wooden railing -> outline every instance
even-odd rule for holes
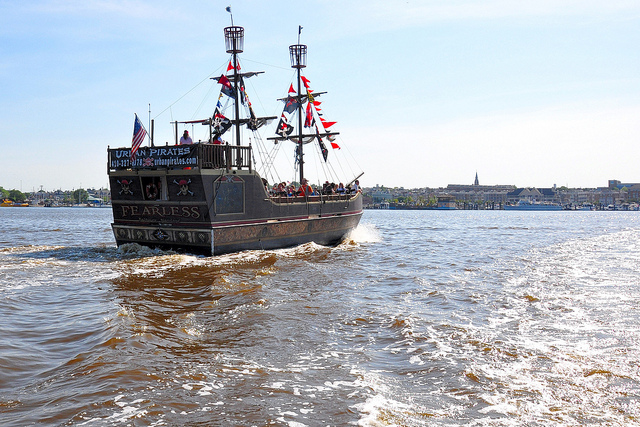
[[[353,193],[349,194],[345,193],[345,194],[318,195],[306,196],[299,195],[291,196],[270,195],[270,199],[274,202],[279,203],[293,203],[308,202],[331,201],[348,201],[355,197],[357,193]]]
[[[224,168],[228,170],[245,168],[251,170],[252,166],[251,157],[251,146],[220,145],[210,144],[199,144],[198,150],[199,163],[201,168],[209,169],[214,168]]]

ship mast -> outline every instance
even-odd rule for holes
[[[304,152],[303,154],[304,136],[309,143],[313,140],[317,140],[324,151],[324,146],[322,142],[322,137],[332,137],[339,134],[338,132],[331,132],[327,131],[323,120],[323,132],[315,124],[315,132],[304,134],[303,119],[304,112],[303,107],[304,102],[314,103],[314,99],[327,92],[314,92],[309,89],[308,80],[304,80],[300,70],[306,67],[307,51],[307,46],[300,43],[300,34],[302,27],[299,27],[298,44],[289,46],[291,67],[297,69],[297,93],[295,96],[291,95],[294,90],[292,85],[288,97],[279,100],[285,102],[285,108],[281,116],[280,122],[276,131],[277,136],[266,139],[275,141],[290,140],[296,144],[296,154],[299,165],[299,178],[301,183],[304,177]],[[293,135],[293,130],[294,126],[289,125],[288,121],[295,110],[298,114],[297,125],[297,132]],[[297,103],[294,109],[288,110],[294,98]],[[302,94],[302,87],[303,83],[305,87],[305,94]],[[290,116],[285,116],[285,111]]]
[[[236,145],[240,146],[240,128],[241,124],[239,108],[239,97],[238,84],[239,80],[237,54],[243,52],[244,36],[244,28],[239,26],[232,26],[224,28],[225,38],[226,52],[232,54],[234,71],[233,72],[233,89],[235,97],[235,118],[234,122],[236,129]]]
[[[303,139],[303,121],[302,116],[303,112],[302,105],[301,80],[301,69],[306,67],[307,45],[297,44],[289,46],[291,63],[291,67],[297,69],[298,110],[298,151],[300,170],[299,180],[301,184],[304,177]],[[299,27],[299,35],[302,28],[303,27]],[[298,38],[298,44],[299,42],[299,36]]]

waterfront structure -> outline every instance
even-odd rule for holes
[[[454,197],[450,195],[443,195],[437,197],[438,205],[438,209],[443,210],[456,209],[456,205]]]

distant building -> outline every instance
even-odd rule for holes
[[[507,201],[511,203],[516,203],[521,200],[532,202],[553,202],[560,203],[561,201],[559,193],[556,188],[517,188],[507,194]]]
[[[454,197],[450,195],[442,195],[437,197],[438,209],[456,209],[456,205]]]
[[[377,185],[370,189],[369,194],[372,198],[372,203],[383,203],[388,201],[396,197],[394,195],[389,188],[381,187]]]
[[[628,196],[629,200],[636,201],[640,201],[640,184],[635,184],[629,188]]]
[[[617,180],[609,180],[608,183],[608,188],[611,189],[616,189],[620,190],[624,188],[628,189],[636,185],[638,185],[638,183],[622,183],[621,181]]]
[[[458,201],[474,203],[483,203],[487,202],[504,204],[507,200],[507,194],[516,187],[512,185],[503,185],[483,186],[479,184],[478,174],[476,171],[474,182],[472,185],[449,184],[446,189],[448,194]]]

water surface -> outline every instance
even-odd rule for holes
[[[1,208],[0,217],[0,422],[3,426],[44,425],[161,425],[404,426],[639,425],[640,295],[640,213],[631,212],[379,211],[366,211],[360,227],[339,247],[327,248],[311,244],[286,250],[245,252],[215,258],[155,251],[130,244],[116,250],[110,228],[110,209],[52,208]]]

